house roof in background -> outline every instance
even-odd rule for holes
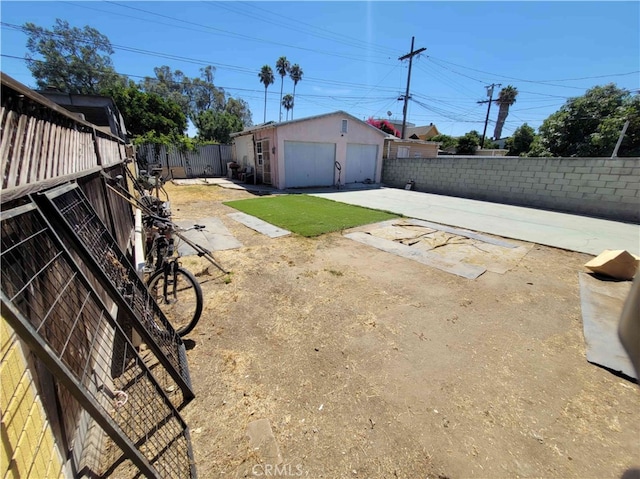
[[[429,125],[414,127],[410,127],[406,129],[406,135],[410,137],[410,136],[414,135],[420,136],[428,134],[433,134],[433,136],[439,135],[440,133],[437,128],[433,123]]]

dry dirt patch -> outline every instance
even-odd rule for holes
[[[473,282],[359,244],[335,233],[311,239],[294,236],[270,239],[226,217],[231,210],[220,201],[250,197],[249,193],[212,186],[169,187],[174,213],[179,219],[218,216],[244,247],[215,254],[233,274],[231,284],[202,273],[206,312],[191,336],[188,354],[196,398],[183,412],[192,432],[199,477],[253,477],[265,470],[253,468],[262,458],[249,448],[245,432],[248,422],[263,418],[269,419],[289,474],[315,478],[478,477],[619,477],[627,468],[640,465],[638,387],[585,361],[577,274],[589,256],[535,245],[503,275],[488,271]]]

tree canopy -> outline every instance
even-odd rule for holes
[[[260,81],[265,87],[265,93],[264,114],[264,118],[263,122],[266,122],[266,116],[267,94],[267,90],[270,85],[275,82],[273,71],[269,65],[263,65],[258,75]]]
[[[589,89],[583,96],[569,99],[559,110],[548,117],[539,128],[539,137],[533,144],[528,156],[597,157],[607,157],[612,154],[624,123],[628,119],[630,123],[618,153],[619,156],[640,156],[640,98],[626,90],[618,88],[614,83]]]
[[[480,144],[481,138],[479,134],[476,130],[473,130],[458,138],[457,143],[456,150],[456,154],[461,155],[474,155],[476,150]]]
[[[242,121],[235,115],[225,111],[221,112],[210,110],[205,110],[195,119],[194,123],[198,131],[198,139],[205,141],[213,141],[219,143],[231,143],[230,133],[242,131],[243,127]]]
[[[117,81],[118,75],[115,71],[110,56],[114,53],[109,39],[97,30],[88,26],[82,29],[70,26],[68,22],[58,19],[51,30],[40,27],[32,23],[26,23],[23,27],[27,35],[27,57],[30,61],[28,67],[36,81],[37,87],[41,89],[52,88],[69,93],[98,95],[101,90]]]
[[[194,121],[206,112],[217,113],[204,116],[197,124],[206,125],[207,130],[199,133],[200,138],[211,138],[211,121],[204,121],[208,118],[215,118],[220,124],[231,125],[235,132],[252,124],[252,116],[248,105],[244,100],[227,96],[223,89],[214,85],[215,68],[211,66],[201,67],[199,77],[190,78],[179,70],[174,70],[165,65],[154,68],[154,76],[145,77],[138,85],[116,72],[111,61],[113,49],[108,38],[92,27],[86,26],[82,29],[70,26],[68,22],[58,19],[52,29],[46,29],[28,22],[22,27],[28,36],[27,43],[29,66],[39,89],[53,88],[64,92],[78,94],[104,95],[112,97],[123,116],[129,132],[133,137],[155,140],[183,142],[188,119]],[[229,138],[218,130],[216,137]]]
[[[100,93],[110,96],[114,101],[123,116],[129,134],[134,137],[151,136],[157,135],[168,137],[178,137],[183,135],[187,127],[187,119],[180,107],[177,103],[163,98],[154,93],[143,92],[135,83],[129,82],[128,86],[118,85],[105,89]]]
[[[534,128],[525,123],[517,128],[511,137],[506,141],[506,146],[509,150],[507,155],[514,156],[519,156],[525,154],[529,151],[536,136]]]
[[[432,141],[441,143],[440,149],[441,147],[443,149],[454,148],[457,146],[457,139],[451,136],[443,134],[434,136],[429,140]]]
[[[498,118],[497,117],[494,133],[494,139],[498,141],[501,137],[504,124],[508,115],[510,106],[516,102],[516,98],[519,92],[516,87],[509,85],[506,88],[502,88],[496,101],[499,107]]]

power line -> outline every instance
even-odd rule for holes
[[[184,56],[152,51],[123,45],[111,44],[111,46],[114,50],[118,50],[161,58],[181,61],[187,63],[206,66],[210,65],[252,76],[255,76],[257,70],[207,60],[190,58]],[[362,89],[370,89],[370,85],[358,84],[349,82],[325,80],[313,77],[305,76],[305,80],[314,83],[320,83]],[[26,29],[19,25],[11,24],[4,22],[0,22],[0,25],[6,26],[26,33]],[[385,88],[378,88],[382,91],[397,93],[397,89]],[[55,36],[61,36],[52,32],[50,33]]]
[[[579,87],[564,85],[557,85],[552,82],[575,81],[589,79],[603,78],[621,76],[626,76],[640,73],[640,71],[635,71],[623,73],[615,73],[607,75],[600,75],[596,76],[567,79],[553,80],[531,80],[507,76],[476,69],[430,56],[431,59],[473,71],[490,75],[494,77],[498,77],[518,81],[529,83],[540,84],[547,86],[553,86],[563,88],[569,88],[573,89],[584,90],[584,87]],[[477,81],[482,81],[451,69],[450,71]]]
[[[227,36],[263,43],[267,43],[310,52],[341,58],[369,63],[376,63],[384,65],[388,65],[387,63],[375,62],[371,62],[358,56],[345,55],[333,52],[329,52],[320,50],[316,50],[299,46],[287,44],[270,40],[237,33],[181,19],[132,6],[111,1],[107,1],[107,3],[141,12],[144,13],[168,19],[218,32]]]
[[[373,97],[349,95],[331,95],[309,94],[300,94],[300,96],[307,97],[327,98],[334,99],[337,101],[350,100],[361,100],[384,101],[388,100],[391,97],[387,96]],[[218,85],[213,84],[215,87],[222,90],[242,91],[263,94],[262,90]],[[153,82],[160,83],[161,81],[156,78],[147,76],[118,72],[114,72],[121,76],[129,78],[137,78]],[[42,62],[42,60],[38,60],[6,54],[0,54],[1,57],[10,58],[20,60],[27,62]],[[164,83],[179,85],[181,84],[180,82],[163,80]],[[279,95],[279,93],[269,91],[267,95]],[[394,95],[392,99],[396,99]]]
[[[378,47],[374,44],[343,35],[332,32],[295,19],[278,14],[274,14],[268,10],[261,8],[254,4],[251,5],[251,10],[259,10],[267,14],[275,16],[279,20],[290,20],[290,22],[286,22],[274,20],[265,17],[265,15],[255,15],[250,12],[232,8],[225,2],[209,2],[205,2],[212,8],[222,8],[233,13],[251,18],[283,28],[293,31],[342,44],[360,49],[365,48],[369,50],[384,54],[385,56],[394,55],[396,52],[386,47]],[[320,31],[321,33],[314,32],[307,29],[297,28],[293,25],[305,25],[309,27]],[[344,39],[339,38],[340,35]]]

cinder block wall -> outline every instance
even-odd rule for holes
[[[600,217],[614,220],[640,223],[640,158],[536,158],[451,156],[428,159],[406,159],[384,160],[382,182],[388,186],[403,187],[410,180],[415,181],[415,189],[419,191],[525,206],[529,206]]]

